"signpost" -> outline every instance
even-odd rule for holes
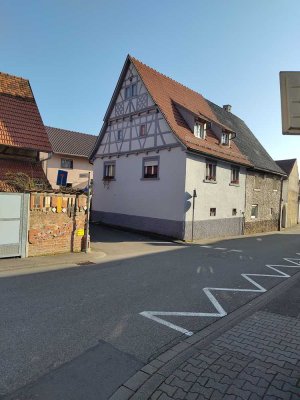
[[[68,172],[63,170],[58,170],[57,176],[57,180],[56,183],[58,186],[62,186],[66,187],[67,183]]]

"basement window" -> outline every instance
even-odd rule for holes
[[[210,208],[210,216],[216,216],[216,208]]]
[[[251,206],[251,219],[255,219],[258,218],[258,204],[255,204]]]
[[[143,161],[143,174],[142,179],[159,179],[159,157],[153,157],[151,158],[144,158]]]

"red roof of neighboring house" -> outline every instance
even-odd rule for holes
[[[26,175],[37,183],[41,183],[45,186],[50,186],[42,167],[41,162],[35,162],[12,159],[0,159],[0,191],[17,191],[7,175],[8,174],[13,174],[22,173]]]
[[[52,150],[47,134],[36,103],[28,80],[6,74],[0,73],[0,144],[8,146],[47,152],[51,152]]]
[[[163,114],[170,127],[174,133],[187,148],[203,153],[245,165],[252,165],[248,158],[240,151],[232,139],[230,147],[221,145],[218,139],[212,131],[208,132],[205,140],[196,138],[192,132],[176,107],[176,104],[180,105],[200,118],[203,117],[212,122],[215,123],[225,130],[232,131],[232,129],[221,123],[205,98],[200,94],[149,67],[133,57],[129,56],[129,58],[137,70],[142,80],[157,106]]]

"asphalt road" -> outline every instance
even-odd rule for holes
[[[275,234],[264,236],[221,241],[208,248],[200,245],[183,245],[150,240],[153,246],[169,246],[171,251],[166,251],[129,256],[124,259],[104,261],[98,264],[38,273],[8,277],[0,276],[0,398],[24,400],[40,399],[47,400],[96,400],[107,399],[114,390],[150,360],[182,338],[183,333],[140,315],[144,311],[151,311],[216,313],[216,309],[203,291],[203,287],[216,287],[245,289],[256,288],[240,274],[276,274],[264,265],[289,264],[283,258],[300,258],[300,229],[288,234]],[[213,294],[228,314],[257,296],[259,292],[220,291]],[[198,331],[215,321],[217,317],[181,316],[160,317],[190,332]],[[267,289],[281,282],[283,278],[257,276],[254,280]],[[127,238],[130,234],[107,230],[108,237]],[[297,272],[300,268],[285,268],[285,272],[291,275]],[[131,235],[132,240],[138,247],[141,239],[138,235]],[[119,238],[115,243],[120,253]]]

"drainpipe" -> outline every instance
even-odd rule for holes
[[[282,230],[281,229],[282,217],[282,205],[283,201],[282,197],[283,189],[283,182],[284,178],[282,176],[281,179],[281,186],[280,193],[279,208],[279,212],[278,227],[278,231]]]
[[[193,243],[194,233],[194,217],[195,203],[195,199],[197,196],[196,189],[194,189],[193,192],[193,203],[192,218],[192,241]]]

